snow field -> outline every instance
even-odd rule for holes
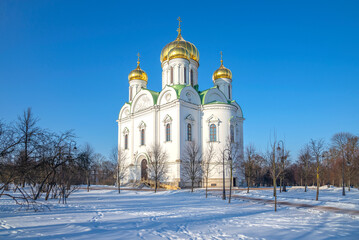
[[[283,207],[279,205],[278,212],[273,212],[273,205],[250,201],[234,200],[230,205],[214,193],[206,200],[203,190],[198,190],[193,193],[186,190],[158,192],[124,191],[119,195],[115,190],[95,190],[88,192],[81,190],[70,196],[67,205],[58,204],[56,200],[50,202],[50,209],[37,212],[21,209],[9,199],[0,198],[0,239],[358,239],[359,233],[359,217],[347,214],[342,214],[305,208]],[[311,202],[314,190],[304,194],[302,189],[289,189],[289,192],[277,194],[282,200],[291,201],[307,201]],[[323,189],[320,196],[321,204],[326,205],[325,200],[334,203],[340,198],[340,189]],[[337,206],[358,209],[359,193],[356,189],[345,197],[344,205],[337,202]],[[272,191],[268,190],[252,191],[248,195],[244,192],[238,193],[254,197],[271,198]]]

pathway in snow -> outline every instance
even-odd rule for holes
[[[336,207],[320,206],[313,205],[301,203],[296,203],[284,201],[277,201],[277,202],[278,205],[282,205],[294,207],[314,208],[314,209],[330,211],[332,212],[339,213],[355,215],[359,215],[359,210],[353,210],[338,208]],[[247,200],[251,200],[268,203],[274,204],[274,200],[268,199],[257,198],[244,196],[236,195],[231,196],[234,198]]]

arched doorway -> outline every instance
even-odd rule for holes
[[[147,160],[145,159],[144,158],[141,162],[141,180],[146,180],[148,179],[147,170]]]

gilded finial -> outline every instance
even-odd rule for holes
[[[221,61],[220,59],[221,63],[221,66],[223,66],[223,55],[222,50],[220,53],[221,57]]]
[[[181,22],[182,22],[180,17],[177,18],[177,19],[179,23],[177,31],[178,33],[177,39],[175,40],[180,41],[182,39],[181,32]]]
[[[140,68],[140,54],[138,52],[137,56],[138,56],[137,64],[137,68]]]

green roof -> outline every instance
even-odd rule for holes
[[[157,100],[160,93],[160,92],[153,91],[148,89],[144,89],[150,92],[154,100],[154,105],[157,104]]]
[[[181,98],[180,97],[180,94],[183,88],[184,88],[188,85],[181,85],[177,84],[179,85],[168,85],[171,87],[175,90],[177,95],[177,99]]]

